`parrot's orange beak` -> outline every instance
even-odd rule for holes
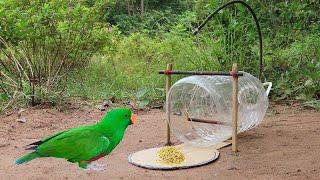
[[[133,113],[132,112],[131,116],[130,120],[131,118],[131,124],[135,124],[137,120],[137,115]]]

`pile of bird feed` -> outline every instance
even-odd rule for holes
[[[173,146],[166,146],[162,148],[157,152],[158,158],[157,162],[162,164],[169,165],[175,165],[180,164],[185,161],[185,157],[182,151]]]

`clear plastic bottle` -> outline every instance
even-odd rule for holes
[[[219,142],[225,141],[231,137],[232,133],[232,77],[228,76],[190,76],[177,81],[171,88],[167,100],[167,108],[170,112],[170,128],[176,137],[185,143],[190,143],[197,146],[209,146]],[[239,77],[239,82],[238,101],[239,105],[238,120],[238,133],[248,130],[258,125],[264,118],[268,105],[268,99],[267,94],[270,90],[271,84],[266,93],[262,83],[255,77],[243,71],[244,75]],[[209,123],[195,122],[196,119],[207,120],[216,124]],[[193,121],[188,121],[188,117],[195,120]]]

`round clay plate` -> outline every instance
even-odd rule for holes
[[[129,163],[130,163],[137,166],[149,169],[160,169],[165,170],[176,169],[189,168],[204,165],[209,163],[215,160],[219,157],[219,153],[216,147],[207,147],[203,148],[199,147],[194,147],[189,145],[183,144],[180,145],[176,146],[176,148],[177,148],[183,152],[185,156],[185,160],[180,164],[174,165],[166,165],[158,162],[157,163],[158,159],[157,153],[162,147],[143,150],[129,155],[128,159]]]

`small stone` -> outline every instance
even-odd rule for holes
[[[96,108],[101,111],[105,111],[107,109],[102,105],[97,105]]]
[[[109,107],[110,106],[110,102],[106,101],[104,101],[104,103],[103,101],[101,105],[105,107]]]
[[[20,114],[26,111],[25,109],[21,108],[18,112],[18,114]]]
[[[235,167],[231,167],[226,170],[237,170],[237,168]]]
[[[10,143],[6,143],[4,144],[0,144],[0,148],[2,148],[10,145]]]
[[[139,140],[139,143],[143,142],[141,141],[143,140]]]
[[[26,123],[26,121],[27,121],[25,117],[20,117],[22,118],[18,118],[17,121],[18,122],[22,123]]]
[[[5,115],[8,116],[12,115],[13,113],[13,111],[9,112],[5,112]]]

